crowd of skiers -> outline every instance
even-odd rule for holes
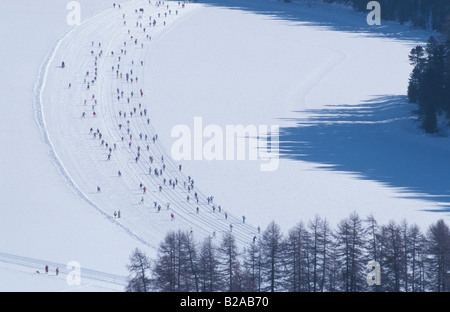
[[[178,10],[184,8],[185,2],[178,2],[178,7],[174,11],[161,0],[153,4],[165,12],[143,18],[144,9],[135,9],[136,16],[130,18],[138,19],[136,24],[126,31],[126,40],[117,44],[116,50],[104,51],[101,42],[92,41],[90,45],[90,56],[92,60],[92,67],[87,68],[83,81],[86,96],[81,114],[81,119],[89,119],[86,110],[89,106],[92,116],[91,123],[99,125],[95,120],[103,110],[97,109],[101,105],[110,105],[116,108],[116,129],[106,129],[105,133],[98,126],[90,126],[89,133],[92,139],[98,141],[99,147],[106,152],[105,161],[112,162],[115,153],[119,148],[126,157],[132,157],[132,162],[145,169],[149,183],[158,184],[156,191],[160,194],[168,190],[182,189],[186,196],[186,200],[195,210],[197,214],[201,214],[199,205],[204,205],[214,212],[222,213],[222,206],[214,204],[214,196],[208,196],[202,204],[192,177],[184,178],[181,165],[174,165],[164,159],[164,153],[158,142],[158,135],[152,131],[151,113],[147,105],[139,74],[143,74],[144,61],[131,59],[130,53],[127,56],[127,49],[143,48],[145,44],[151,40],[151,30],[147,29],[156,26],[158,20],[163,19],[173,13],[178,15]],[[99,80],[99,61],[107,57],[112,61],[111,69],[113,82],[117,85],[113,88],[114,97],[112,103],[100,103],[95,93],[99,89],[95,88]],[[145,206],[145,198],[149,189],[141,181],[139,188],[141,193],[139,204]],[[123,178],[128,173],[125,168],[116,168],[118,178]],[[175,214],[169,202],[164,204],[170,213],[170,220],[175,220]],[[130,25],[128,17],[122,13],[123,26]],[[121,219],[121,213],[119,209],[113,213],[114,218]],[[154,201],[154,208],[161,213],[161,205]],[[117,133],[119,137],[105,137],[113,133]],[[96,193],[100,194],[102,190],[98,184]],[[224,211],[223,218],[228,221],[228,214]],[[121,9],[121,5],[113,4],[114,8]],[[242,223],[246,222],[246,217],[242,215]],[[230,231],[234,228],[230,221]],[[69,90],[73,84],[69,83]],[[141,121],[134,121],[137,117]],[[215,237],[215,232],[210,235]],[[64,62],[62,67],[67,66]]]

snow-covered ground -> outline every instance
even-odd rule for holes
[[[364,15],[341,6],[332,6],[309,1],[289,4],[278,1],[222,0],[188,4],[183,8],[175,1],[165,1],[164,6],[149,5],[147,0],[128,1],[113,9],[111,1],[80,1],[82,23],[78,27],[66,25],[67,3],[55,0],[35,1],[5,1],[0,17],[0,32],[4,43],[0,49],[2,113],[0,117],[1,166],[0,197],[0,290],[51,291],[123,291],[128,256],[136,246],[151,255],[168,230],[190,230],[198,238],[229,230],[231,225],[240,245],[244,246],[270,221],[275,220],[285,231],[301,220],[306,221],[318,214],[334,224],[354,211],[364,217],[372,213],[380,223],[405,219],[425,228],[440,217],[448,220],[449,191],[445,183],[450,169],[446,161],[450,152],[447,138],[420,134],[404,94],[411,69],[407,56],[411,48],[426,41],[430,33],[386,22],[376,27],[368,26]],[[178,162],[171,159],[171,147],[178,139],[171,136],[173,128],[185,124],[194,131],[194,117],[202,117],[203,126],[216,125],[224,129],[228,125],[280,125],[280,155],[278,170],[260,171],[261,162],[248,160],[230,161],[183,160]],[[82,284],[71,286],[65,280],[71,268],[64,267],[73,260],[81,264]],[[90,131],[99,129],[112,151],[108,162],[108,149]],[[194,190],[190,192],[184,185],[190,175],[195,181]],[[139,81],[127,82],[125,76],[131,69]],[[161,169],[164,163],[166,167],[162,176],[155,176],[153,169]],[[95,66],[98,70],[96,80],[87,90],[87,84],[94,76]],[[43,274],[44,262],[50,265],[50,274]],[[169,186],[169,179],[179,181],[175,187]],[[61,267],[61,274],[54,276],[55,266]],[[206,202],[208,196],[214,196],[213,205]],[[122,218],[115,218],[113,212],[119,210]],[[147,189],[146,195],[139,186],[141,182]],[[117,100],[117,89],[125,93]],[[158,21],[154,27],[147,24],[152,20]],[[116,70],[123,74],[122,80],[116,76]],[[195,201],[194,192],[198,192],[199,204]],[[135,161],[139,145],[141,157]],[[135,12],[144,7],[143,15]]]

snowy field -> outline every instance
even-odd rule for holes
[[[0,140],[1,146],[0,291],[120,291],[124,288],[128,257],[137,246],[153,257],[159,243],[169,230],[192,230],[196,239],[232,230],[242,248],[273,219],[286,231],[300,221],[307,221],[317,215],[327,219],[333,225],[356,210],[363,218],[372,213],[379,223],[405,219],[425,229],[439,218],[449,220],[450,193],[446,182],[450,170],[447,159],[450,154],[449,138],[424,136],[418,129],[405,95],[411,67],[407,57],[411,48],[426,41],[431,33],[387,22],[375,27],[367,26],[366,17],[345,7],[302,1],[291,4],[275,1],[209,1],[182,6],[176,1],[167,1],[159,6],[144,0],[127,1],[114,8],[111,1],[81,1],[81,26],[68,26],[66,3],[56,0],[34,1],[5,1],[0,20],[3,44],[0,50],[2,106]],[[261,171],[261,160],[174,160],[170,149],[177,141],[171,130],[185,124],[194,132],[196,118],[202,118],[203,126],[215,125],[222,129],[229,125],[279,125],[280,159],[276,171]],[[82,284],[71,286],[66,282],[70,261],[81,263]],[[51,267],[49,274],[42,273],[46,263]],[[192,191],[188,189],[193,178],[196,182]],[[62,269],[57,277],[54,272],[56,266]],[[113,216],[120,209],[121,218]]]

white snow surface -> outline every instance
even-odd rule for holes
[[[280,1],[253,0],[188,3],[184,9],[174,0],[158,6],[145,0],[134,0],[121,3],[121,8],[113,8],[112,1],[80,1],[82,23],[78,26],[66,25],[67,1],[4,1],[0,15],[2,45],[0,49],[2,106],[0,140],[0,203],[0,291],[122,291],[126,283],[128,257],[136,247],[154,257],[159,244],[169,230],[192,231],[197,240],[232,229],[241,249],[273,219],[285,232],[299,221],[307,221],[318,215],[334,224],[354,211],[364,218],[372,213],[381,224],[405,219],[425,229],[440,217],[448,221],[449,190],[446,184],[448,174],[449,138],[442,136],[428,136],[420,132],[405,95],[411,66],[406,58],[411,48],[426,41],[432,33],[386,22],[376,27],[367,26],[364,15],[342,6],[303,1],[287,4]],[[171,158],[172,128],[184,124],[194,130],[194,117],[201,117],[204,125],[280,125],[281,156],[278,169],[269,173],[260,170],[261,161],[191,160],[176,161]],[[81,285],[71,285],[66,280],[71,269],[65,266],[73,260],[81,264]],[[89,129],[102,132],[102,139],[113,149],[108,162],[108,150]],[[163,162],[166,166],[162,176],[149,175],[148,169],[162,169]],[[127,82],[124,75],[131,70],[140,81]],[[190,176],[196,181],[190,194],[184,186]],[[96,81],[87,89],[87,82],[93,79],[95,66],[98,70]],[[169,179],[179,181],[175,188],[169,187]],[[117,89],[124,92],[124,98],[117,99]],[[46,263],[51,267],[48,274],[42,272]],[[115,75],[119,63],[122,80]],[[207,196],[214,196],[213,204],[207,204]],[[150,18],[157,21],[155,26],[148,26]],[[113,212],[119,210],[122,218],[115,218]],[[195,203],[194,192],[198,192],[199,203]],[[135,13],[138,8],[144,8],[144,14]],[[61,270],[58,276],[53,273],[57,266]],[[141,182],[147,189],[146,195],[140,187]],[[135,161],[139,145],[141,157]],[[162,207],[159,213],[153,202]]]

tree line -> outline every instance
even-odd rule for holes
[[[130,274],[126,291],[133,292],[334,292],[450,292],[450,229],[444,221],[440,220],[430,226],[425,233],[416,225],[410,225],[405,221],[398,223],[393,221],[380,226],[372,216],[362,219],[358,214],[354,213],[338,223],[334,230],[325,219],[317,217],[306,223],[301,222],[284,234],[276,223],[272,222],[245,247],[241,251],[231,231],[223,233],[222,237],[208,237],[201,241],[196,241],[192,233],[177,231],[170,231],[161,243],[155,259],[150,259],[138,248],[132,253],[128,267]],[[368,274],[372,268],[367,266],[370,260],[379,263],[381,281],[380,285],[368,285]]]
[[[434,30],[440,33],[448,38],[447,42],[438,42],[435,37],[431,37],[426,47],[418,46],[412,50],[409,58],[414,68],[410,76],[408,91],[409,102],[418,104],[417,114],[419,118],[421,128],[428,133],[435,133],[450,125],[450,1],[446,0],[379,0],[382,20],[398,21],[401,25],[407,23],[415,27]],[[322,0],[327,3],[337,2],[352,6],[356,11],[367,12],[368,0]]]
[[[402,24],[409,23],[415,27],[435,30],[441,32],[448,24],[450,16],[450,2],[447,0],[377,0],[380,4],[382,20],[397,21]],[[357,11],[362,12],[367,12],[367,6],[370,0],[323,0],[323,2],[330,3],[334,3],[335,2],[350,5]],[[284,1],[291,2],[290,0]]]
[[[426,47],[418,46],[412,49],[409,58],[410,62],[414,67],[410,77],[408,88],[408,97],[410,102],[419,104],[417,112],[421,123],[421,127],[428,133],[435,133],[450,124],[450,39],[445,42],[440,42],[431,36]]]

